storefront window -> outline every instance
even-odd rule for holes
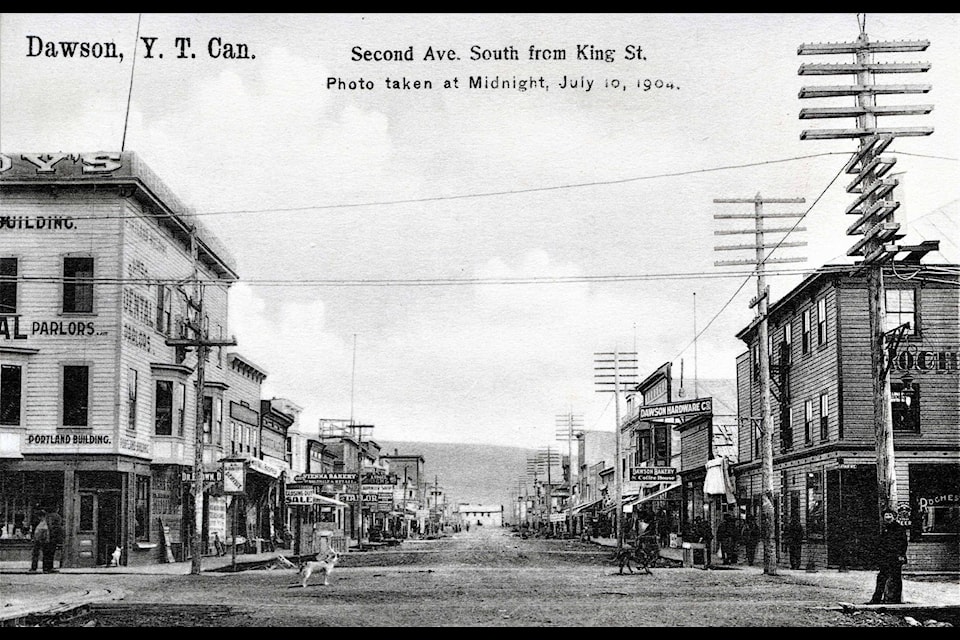
[[[956,464],[911,464],[909,468],[910,493],[912,508],[911,528],[915,538],[933,535],[960,535],[960,467]]]
[[[89,378],[89,367],[68,365],[63,367],[63,376],[62,417],[64,426],[88,426]]]
[[[38,522],[38,509],[42,507],[46,509],[55,508],[62,511],[63,474],[56,472],[8,472],[0,471],[0,539],[28,539],[32,534],[33,527]]]
[[[135,536],[138,541],[145,541],[149,540],[149,513],[150,491],[150,478],[146,476],[138,476],[136,479],[135,526]]]
[[[806,513],[807,537],[811,539],[823,539],[825,528],[823,490],[823,475],[821,471],[815,471],[806,473]]]

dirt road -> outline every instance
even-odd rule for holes
[[[793,580],[788,576],[765,576],[755,570],[654,569],[653,574],[618,575],[609,550],[574,541],[520,539],[503,528],[478,528],[438,540],[405,542],[398,550],[345,554],[326,587],[316,582],[301,589],[292,570],[264,570],[179,576],[116,576],[64,575],[60,577],[102,587],[122,588],[128,595],[120,602],[95,606],[93,616],[98,626],[707,626],[887,626],[903,624],[898,616],[871,613],[852,616],[828,608],[842,601],[861,601],[869,586],[847,588]]]

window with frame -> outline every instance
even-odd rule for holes
[[[168,380],[155,380],[155,435],[168,436],[173,435],[173,428],[174,386],[172,381]]]
[[[812,329],[811,324],[811,310],[807,309],[802,314],[802,323],[801,346],[801,350],[803,354],[809,353],[811,345],[811,333]]]
[[[214,405],[212,396],[204,396],[203,401],[203,442],[206,444],[211,444],[213,437],[213,407]]]
[[[914,539],[930,536],[957,536],[960,532],[960,466],[954,464],[909,464],[909,475],[910,499],[912,509],[910,526]]]
[[[823,471],[806,472],[806,538],[815,540],[823,539],[825,531],[823,479]]]
[[[170,287],[165,285],[158,285],[157,289],[156,306],[156,330],[167,336],[171,335],[172,296],[172,291]]]
[[[792,360],[792,324],[788,319],[788,322],[784,325],[783,330],[782,362],[789,365]]]
[[[64,313],[93,313],[93,291],[94,259],[90,257],[64,257],[63,266],[62,309]]]
[[[87,427],[89,423],[88,417],[89,407],[89,365],[64,365],[62,369],[62,419],[64,427]]]
[[[907,385],[902,382],[891,382],[891,402],[893,429],[898,432],[905,432],[920,433],[920,395],[918,382]]]
[[[135,537],[137,541],[149,541],[149,536],[150,530],[149,523],[150,501],[150,476],[136,476],[136,483],[135,506]]]
[[[819,410],[820,432],[820,440],[827,440],[829,436],[828,424],[829,420],[829,395],[825,392],[819,396]]]
[[[807,399],[804,404],[804,432],[805,442],[809,444],[812,440],[813,405],[812,400]]]
[[[0,315],[8,314],[11,315],[17,313],[17,290],[18,258],[4,257],[0,259]]]
[[[654,427],[654,464],[658,466],[669,466],[669,444],[670,432],[668,427],[662,426]]]
[[[885,293],[885,331],[890,331],[903,324],[908,325],[904,333],[906,335],[916,335],[918,331],[916,308],[916,288],[886,288]]]
[[[21,365],[3,364],[0,368],[0,425],[11,426],[19,426],[21,422],[22,394],[22,369]]]
[[[791,450],[793,443],[793,417],[790,404],[784,404],[781,406],[780,425],[780,437],[781,451],[784,452]]]
[[[178,435],[183,437],[185,430],[186,404],[186,387],[184,383],[178,383],[177,388],[177,415]]]
[[[128,369],[128,389],[127,406],[128,412],[127,429],[131,431],[136,431],[137,407],[138,385],[138,371],[135,369]]]
[[[827,321],[826,298],[820,298],[817,303],[817,329],[818,345],[824,345],[827,341]]]
[[[222,445],[223,439],[223,402],[222,398],[217,398],[215,408],[215,421],[216,441],[217,445]]]
[[[651,429],[643,429],[639,434],[638,451],[640,462],[643,462],[651,458]]]

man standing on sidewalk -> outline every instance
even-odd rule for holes
[[[43,573],[55,573],[58,571],[54,569],[54,560],[56,552],[62,541],[63,528],[62,525],[62,519],[58,513],[56,507],[46,514],[46,520],[48,531],[48,538],[43,548]]]
[[[896,512],[891,509],[884,509],[882,513],[883,521],[883,530],[878,541],[877,549],[879,565],[875,591],[868,604],[902,604],[902,566],[906,563],[907,537],[905,528],[896,521]]]
[[[33,572],[37,571],[41,555],[49,539],[49,531],[47,523],[45,510],[40,508],[36,510],[39,519],[31,533],[32,546],[31,563],[30,571]]]

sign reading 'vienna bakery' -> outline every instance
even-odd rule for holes
[[[712,414],[712,398],[700,398],[689,401],[640,406],[639,409],[639,418],[641,419],[703,415]]]

